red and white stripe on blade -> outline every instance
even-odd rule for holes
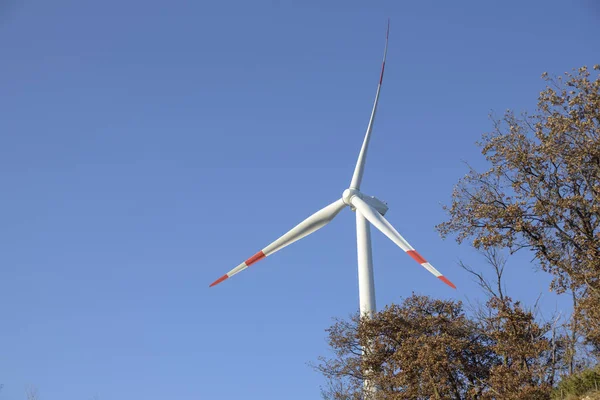
[[[217,285],[230,277],[247,268],[251,265],[274,253],[321,228],[330,222],[346,205],[342,199],[333,203],[318,211],[306,219],[275,241],[212,283],[210,287]]]
[[[444,276],[420,255],[396,230],[386,219],[373,208],[356,195],[351,200],[352,205],[373,225],[395,243],[423,267],[442,281],[456,290],[456,286]]]

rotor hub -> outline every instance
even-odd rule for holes
[[[344,203],[352,207],[351,201],[352,197],[356,196],[361,197],[361,193],[358,190],[349,188],[344,191],[342,195],[342,199]]]

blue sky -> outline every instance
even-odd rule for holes
[[[441,204],[449,202],[452,186],[466,171],[462,159],[483,167],[476,140],[491,127],[489,111],[534,109],[543,71],[555,74],[599,62],[600,10],[592,1],[417,2],[293,1],[216,2],[116,0],[89,2],[72,0],[0,2],[0,344],[0,399],[23,398],[26,385],[37,385],[42,400],[109,399],[317,399],[322,378],[306,364],[327,353],[325,331],[335,317],[345,317],[358,308],[354,217],[345,209],[331,225],[210,290],[207,285],[312,213],[340,197],[350,180],[376,89],[387,17],[391,18],[390,46],[383,90],[362,190],[389,202],[388,220],[429,260],[459,287],[453,291],[431,276],[379,232],[372,232],[378,307],[400,300],[412,292],[462,300],[482,298],[470,277],[456,266],[459,258],[476,266],[482,261],[468,246],[441,239],[433,227],[445,219]],[[530,303],[541,293],[544,314],[568,308],[568,303],[547,292],[548,277],[528,266],[529,254],[511,258],[507,273],[509,294]]]

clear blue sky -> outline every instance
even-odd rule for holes
[[[0,2],[0,382],[5,384],[0,400],[24,398],[25,385],[37,385],[42,400],[219,399],[317,399],[322,379],[306,363],[327,352],[325,331],[333,317],[346,317],[358,307],[354,217],[345,209],[331,225],[210,290],[207,285],[313,212],[338,198],[348,185],[368,119],[378,77],[387,17],[391,18],[390,46],[383,91],[362,189],[389,202],[388,218],[425,257],[459,286],[454,292],[422,269],[380,233],[373,232],[377,300],[380,308],[413,292],[462,300],[482,297],[468,275],[455,265],[460,258],[475,264],[481,261],[469,247],[440,239],[433,226],[445,219],[440,204],[449,202],[452,186],[466,171],[461,159],[483,166],[475,141],[490,128],[489,111],[534,109],[543,71],[558,73],[599,62],[600,10],[590,1],[417,2],[299,1],[148,1],[9,0]],[[530,303],[541,291],[544,312],[567,306],[547,292],[548,277],[526,266],[530,256],[524,254],[508,263],[509,293]]]

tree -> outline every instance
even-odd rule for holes
[[[398,305],[391,305],[369,319],[356,315],[348,321],[338,320],[329,330],[329,341],[335,356],[329,359],[321,357],[316,369],[328,379],[328,387],[323,390],[323,398],[334,400],[357,400],[363,398],[362,381],[366,376],[377,391],[373,399],[412,399],[549,400],[558,366],[562,361],[553,348],[549,324],[538,324],[531,312],[509,298],[492,297],[487,303],[487,317],[473,319],[464,314],[461,302],[434,299],[424,296],[413,295]],[[369,343],[368,350],[363,356],[361,344]]]
[[[322,357],[316,369],[328,379],[329,387],[324,392],[324,398],[339,400],[362,399],[362,379],[369,370],[368,380],[377,388],[376,399],[482,399],[491,366],[499,364],[499,359],[491,350],[492,341],[463,311],[461,302],[432,299],[426,296],[413,295],[398,305],[392,305],[375,314],[372,319],[360,319],[357,314],[348,321],[338,320],[328,331],[330,344],[335,356],[330,359]],[[367,344],[369,349],[363,356],[361,345]]]
[[[532,312],[524,309],[519,302],[514,302],[508,297],[501,298],[495,297],[488,301],[488,306],[492,313],[490,317],[483,320],[482,327],[492,341],[491,349],[501,361],[491,368],[484,398],[513,400],[528,399],[549,399],[556,372],[556,361],[553,357],[551,341],[546,335],[550,330],[550,326],[546,324],[541,325],[536,322]]]
[[[509,297],[502,280],[505,264],[502,254],[494,249],[490,249],[482,254],[495,273],[494,280],[489,280],[484,273],[462,264],[476,279],[487,298],[486,302],[478,306],[469,314],[464,313],[461,301],[440,300],[414,294],[398,305],[390,305],[370,318],[361,319],[356,315],[348,320],[338,320],[329,330],[329,343],[335,355],[331,358],[320,357],[321,362],[316,368],[328,379],[328,386],[322,390],[324,398],[332,400],[385,399],[412,399],[549,400],[555,382],[569,360],[566,356],[567,335],[557,332],[557,323],[539,323],[535,317],[535,307],[527,309]],[[361,382],[366,378],[378,390],[375,396],[366,397]],[[363,355],[363,347],[368,350]]]
[[[442,235],[456,234],[459,242],[470,239],[475,248],[502,247],[514,252],[524,249],[532,251],[541,268],[554,276],[551,288],[559,292],[576,291],[578,299],[576,310],[588,341],[600,350],[600,74],[594,80],[586,67],[581,67],[577,71],[555,79],[542,75],[549,85],[540,94],[536,113],[532,115],[523,114],[519,117],[509,110],[501,120],[494,120],[494,131],[484,135],[479,145],[490,166],[485,172],[478,172],[471,168],[468,174],[458,182],[453,192],[451,206],[447,208],[449,220],[437,226]],[[596,65],[593,70],[600,71],[600,66]]]
[[[460,266],[472,275],[488,299],[484,306],[475,307],[474,317],[481,329],[491,340],[491,349],[501,362],[491,367],[484,399],[544,399],[549,397],[553,385],[565,362],[565,346],[567,335],[557,332],[557,318],[551,323],[537,321],[534,315],[537,305],[530,309],[526,309],[517,301],[508,296],[503,278],[506,265],[506,259],[499,249],[492,247],[480,252],[493,272],[493,280],[488,279],[485,273],[476,270],[461,262]]]

